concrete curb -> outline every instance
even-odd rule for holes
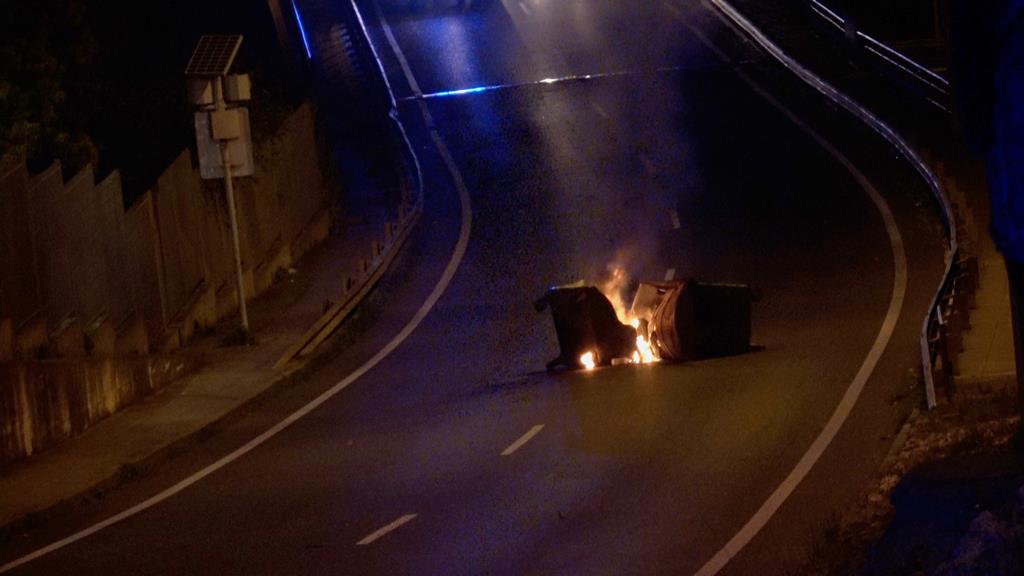
[[[402,207],[398,221],[394,226],[391,222],[385,223],[388,231],[397,228],[397,232],[385,232],[383,244],[376,240],[371,242],[370,251],[373,260],[366,261],[367,267],[362,272],[357,284],[348,278],[345,283],[343,297],[318,319],[275,363],[274,368],[282,368],[294,359],[309,356],[325,341],[329,338],[340,325],[372,291],[392,263],[418,221],[422,210],[422,192],[408,215]]]
[[[358,33],[363,35],[388,96],[390,108],[389,117],[401,136],[402,143],[414,168],[417,182],[417,193],[411,205],[412,213],[406,216],[405,209],[408,204],[403,203],[400,208],[398,221],[394,226],[389,222],[386,226],[384,242],[380,244],[376,241],[371,242],[371,259],[364,266],[357,284],[346,282],[345,293],[339,302],[335,304],[292,346],[275,362],[275,368],[283,367],[295,358],[309,355],[326,340],[372,290],[390,265],[410,234],[423,210],[424,182],[421,164],[397,111],[397,101],[380,57],[377,53],[358,8],[353,2],[352,7],[358,26]],[[403,197],[408,198],[407,190]]]
[[[920,414],[920,410],[915,408],[901,426],[897,434],[894,438],[885,456],[882,460],[882,468],[886,462],[891,461],[903,448],[912,429]]]

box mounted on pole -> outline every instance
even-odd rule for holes
[[[250,87],[248,78],[234,77],[229,82],[226,78],[243,40],[242,35],[204,35],[200,40],[186,68],[190,100],[201,109],[195,113],[196,136],[201,178],[223,178],[234,253],[237,293],[240,317],[240,333],[246,342],[251,342],[243,281],[243,265],[239,242],[237,210],[234,197],[233,176],[247,176],[253,173],[252,148],[247,109],[237,106],[227,106],[227,100],[240,101],[250,99]]]

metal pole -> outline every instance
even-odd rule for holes
[[[230,154],[226,143],[222,143],[222,157],[224,165],[226,192],[230,224],[232,235],[236,273],[237,289],[242,330],[248,335],[249,329],[246,301],[244,292],[242,263],[233,186],[232,171],[230,160]]]
[[[241,328],[244,334],[248,339],[249,329],[246,302],[244,291],[242,263],[233,186],[232,169],[228,141],[222,141],[220,145],[229,218],[233,244],[236,274],[237,292],[241,322]],[[221,111],[225,109],[225,104],[223,96],[223,77],[218,77],[215,83],[215,97],[217,109]]]

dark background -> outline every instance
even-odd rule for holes
[[[292,57],[281,48],[267,3],[239,0],[130,2],[122,0],[0,0],[4,17],[0,26],[0,156],[27,160],[31,172],[37,172],[59,158],[67,178],[90,162],[96,169],[98,179],[117,168],[123,174],[126,204],[145,191],[180,151],[192,142],[191,108],[185,100],[184,68],[200,35],[210,33],[244,34],[245,39],[232,71],[251,73],[253,80],[252,120],[255,137],[272,133],[284,115],[302,99],[305,91]],[[290,3],[284,2],[285,15],[290,17]]]

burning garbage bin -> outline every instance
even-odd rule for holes
[[[559,368],[572,369],[583,367],[582,357],[586,354],[592,354],[588,359],[595,365],[610,365],[615,358],[629,358],[634,353],[636,345],[636,329],[620,322],[612,305],[606,296],[593,286],[552,287],[534,306],[538,312],[550,307],[553,317],[561,354],[547,365],[548,370],[555,370]]]
[[[650,343],[662,360],[680,362],[739,354],[751,351],[751,303],[759,299],[759,294],[746,285],[705,283],[694,281],[681,281],[668,283],[646,283],[641,285],[634,308],[641,304],[652,310],[648,326]],[[647,298],[641,302],[641,296],[646,294]]]

